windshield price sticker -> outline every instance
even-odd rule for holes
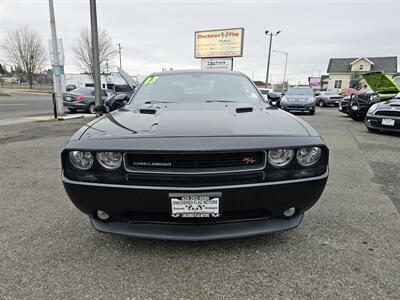
[[[159,78],[159,76],[151,76],[149,77],[145,80],[144,84],[152,84],[156,82]]]

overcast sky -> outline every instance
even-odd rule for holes
[[[326,72],[329,58],[335,57],[386,56],[400,56],[400,0],[383,1],[261,1],[173,1],[97,0],[98,26],[106,29],[115,43],[122,43],[122,67],[131,74],[147,74],[154,71],[159,71],[164,67],[177,69],[200,68],[200,60],[194,59],[194,32],[200,30],[239,27],[244,27],[244,57],[234,59],[234,69],[244,72],[255,80],[265,80],[267,49],[267,40],[264,30],[283,31],[273,41],[273,49],[289,52],[287,77],[291,83],[305,82],[308,76]],[[24,24],[40,32],[46,49],[50,35],[48,0],[19,1],[15,0],[0,0],[0,38],[3,43],[6,32]],[[65,69],[68,74],[81,72],[71,52],[71,47],[81,27],[90,24],[89,0],[54,0],[58,37],[63,39],[66,60]],[[271,75],[273,83],[282,81],[284,66],[284,55],[272,52],[271,61]],[[0,60],[6,60],[3,51],[0,55]],[[114,65],[119,63],[116,57]]]

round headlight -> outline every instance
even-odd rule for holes
[[[82,151],[70,151],[69,154],[69,158],[72,165],[78,169],[83,170],[88,170],[92,167],[94,159],[93,160],[93,156],[90,152]]]
[[[120,167],[122,162],[122,154],[118,152],[98,152],[96,155],[98,161],[100,165],[104,168],[108,170],[114,170]]]
[[[377,109],[378,105],[379,104],[373,104],[369,109],[367,113],[368,114],[373,114],[373,112]]]
[[[274,150],[270,150],[268,153],[268,160],[271,165],[275,167],[283,167],[289,164],[292,159],[294,155],[294,150],[290,149],[278,149]]]
[[[322,152],[321,148],[317,147],[310,147],[306,148],[302,148],[297,151],[297,159],[298,163],[302,166],[308,167],[313,165],[320,159]]]

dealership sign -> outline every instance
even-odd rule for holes
[[[201,31],[195,32],[195,58],[216,58],[239,57],[243,56],[243,48],[244,28],[233,28],[231,29],[224,29],[205,31]]]
[[[233,68],[233,58],[205,58],[201,60],[201,69],[206,70],[232,70]]]

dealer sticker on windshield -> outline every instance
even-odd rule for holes
[[[179,217],[184,218],[202,218],[219,217],[221,212],[220,211],[221,193],[204,193],[192,194],[170,193],[169,196],[171,203],[171,216],[177,218]]]

